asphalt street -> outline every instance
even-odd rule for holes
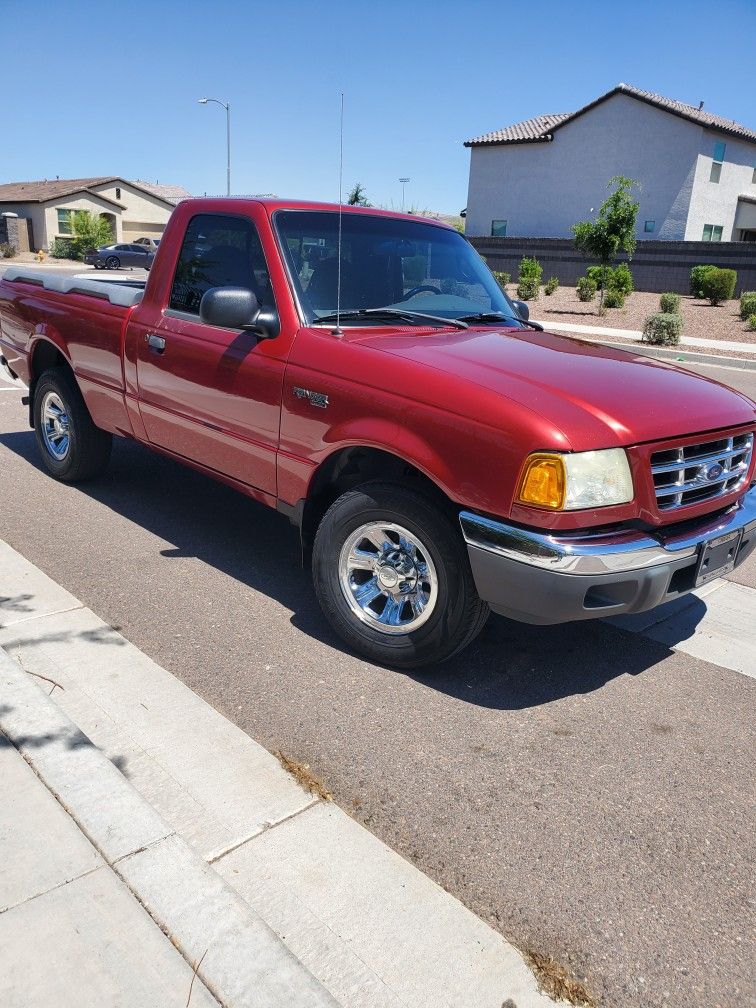
[[[528,628],[493,616],[474,647],[450,664],[414,675],[378,668],[345,652],[322,620],[307,575],[299,568],[296,534],[282,517],[223,486],[136,445],[117,440],[108,474],[79,488],[57,484],[40,471],[34,440],[16,391],[0,391],[0,536],[264,745],[310,764],[342,806],[520,947],[550,954],[587,982],[602,1004],[619,1008],[746,1008],[756,1001],[752,967],[753,680],[603,623]],[[693,368],[756,396],[756,373],[701,366]],[[732,577],[756,588],[756,562],[752,561]]]

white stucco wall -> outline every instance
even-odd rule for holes
[[[0,212],[12,212],[17,214],[19,218],[29,218],[32,222],[34,252],[42,249],[46,251],[48,246],[45,236],[45,219],[44,206],[40,204],[26,203],[1,203]]]
[[[57,214],[57,209],[87,210],[93,213],[105,213],[111,215],[111,224],[115,226],[116,233],[114,237],[115,242],[122,240],[120,220],[118,208],[106,201],[84,193],[72,196],[60,198],[48,201],[44,204],[46,235],[45,248],[58,236],[67,237],[59,233]]]
[[[704,224],[722,225],[722,241],[739,240],[739,234],[733,232],[739,195],[756,196],[756,185],[752,183],[756,164],[756,144],[749,143],[712,131],[702,131],[689,213],[685,235],[686,240],[702,240]],[[714,145],[723,141],[726,145],[719,183],[710,182]]]
[[[156,197],[133,188],[123,182],[92,187],[94,192],[98,192],[125,205],[125,209],[121,213],[121,218],[124,223],[143,223],[153,225],[152,227],[143,229],[146,233],[155,234],[157,230],[165,227],[172,210]],[[123,240],[130,240],[131,236],[136,236],[136,232],[127,228],[130,233],[125,235]],[[116,194],[116,188],[120,188],[120,199]]]
[[[507,219],[507,236],[550,237],[570,237],[572,224],[590,218],[607,196],[607,181],[619,173],[640,181],[638,223],[638,239],[681,239],[685,237],[690,199],[702,144],[702,128],[623,94],[619,93],[555,132],[553,142],[472,148],[467,210],[466,233],[471,236],[490,235],[492,219]],[[657,222],[653,233],[644,233],[645,219]]]

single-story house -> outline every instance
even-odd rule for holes
[[[72,233],[71,216],[75,210],[87,210],[108,219],[115,242],[129,242],[141,237],[160,238],[175,204],[192,195],[180,187],[126,180],[119,177],[97,177],[64,180],[60,179],[0,184],[0,216],[10,214],[27,221],[28,247],[32,250],[47,249],[56,238],[64,239]]]

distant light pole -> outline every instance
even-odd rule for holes
[[[231,136],[230,113],[230,104],[213,98],[202,98],[197,101],[202,104],[213,103],[218,104],[226,110],[227,136],[227,196],[231,196]]]
[[[412,180],[408,177],[404,177],[397,180],[402,184],[402,197],[401,206],[402,212],[404,212],[405,206],[405,185]]]

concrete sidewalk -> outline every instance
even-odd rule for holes
[[[553,321],[536,320],[548,330],[614,339],[624,339],[636,341],[642,341],[643,337],[642,331],[602,326],[585,325]],[[683,348],[716,350],[722,352],[739,352],[756,355],[756,343],[743,341],[716,340],[694,337],[681,336],[678,346]]]
[[[122,1003],[133,1008],[185,1008],[191,986],[191,1006],[218,1006],[217,1002],[171,943],[9,741],[0,732],[0,779],[3,788],[0,815],[0,1002],[6,1008],[19,1008],[74,1005],[78,1008],[100,1008]]]
[[[0,864],[11,865],[0,886],[0,1002],[5,1006],[185,1005],[196,966],[192,1004],[221,1004],[230,1008],[296,1006],[360,1008],[502,1008],[546,1008],[554,1003],[542,993],[521,954],[456,900],[331,803],[304,790],[269,753],[0,540],[0,664],[0,729],[13,746],[4,745],[0,792]],[[39,996],[29,997],[30,973],[39,984]],[[50,943],[61,952],[39,956]]]

